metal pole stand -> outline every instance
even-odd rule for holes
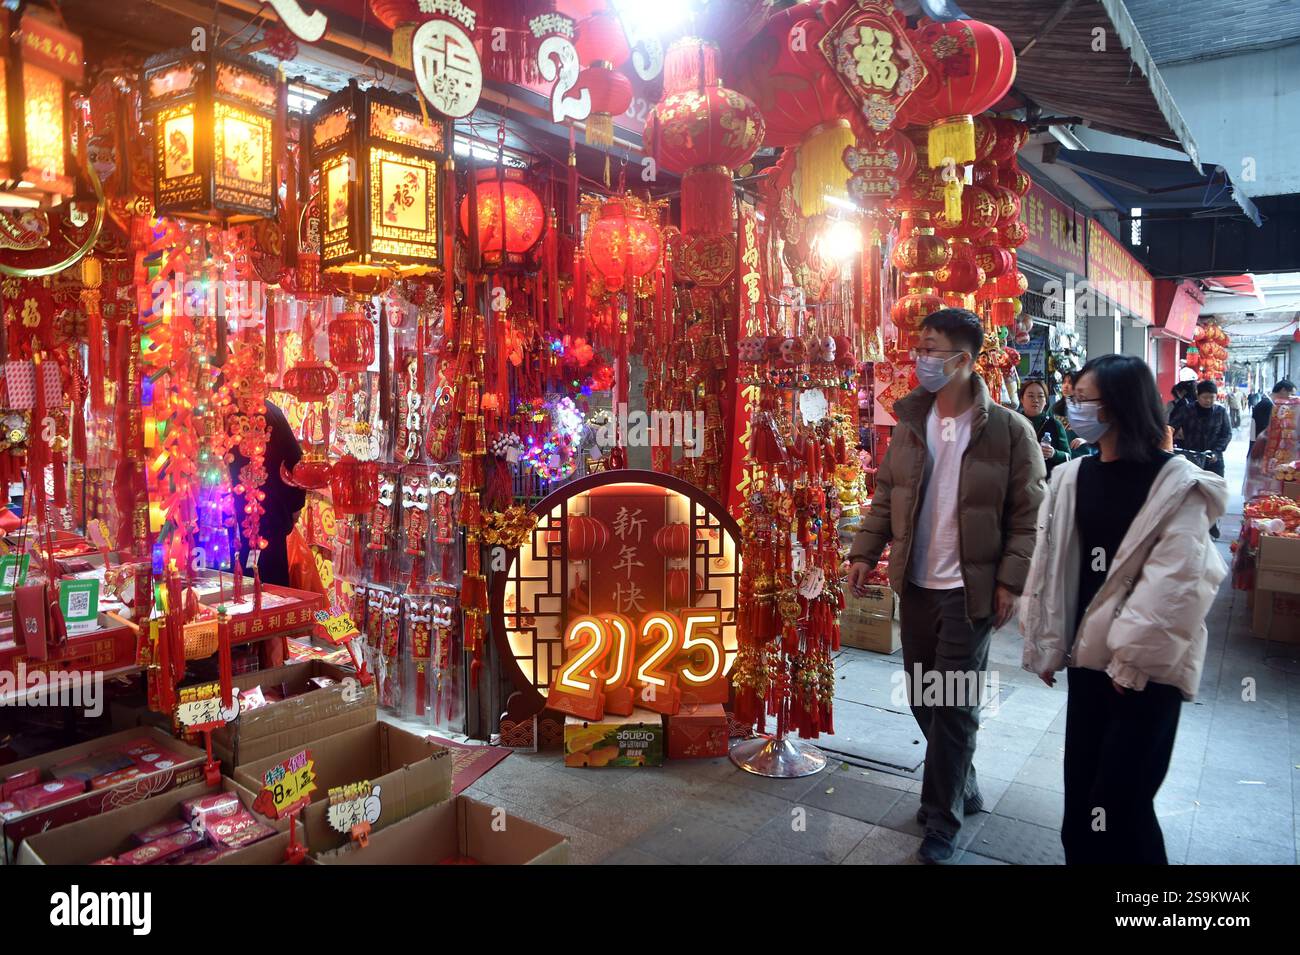
[[[763,777],[792,779],[813,775],[824,769],[828,759],[818,748],[807,742],[787,737],[760,736],[755,738],[739,741],[730,747],[730,760],[743,770]]]

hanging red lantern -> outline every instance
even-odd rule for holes
[[[963,190],[960,201],[961,215],[955,220],[949,219],[946,206],[934,214],[934,226],[946,236],[973,239],[982,237],[999,222],[999,205],[993,193],[979,186],[970,186]]]
[[[567,555],[570,560],[587,560],[603,552],[612,537],[608,525],[596,518],[579,514],[568,514],[565,519],[567,530]],[[547,538],[553,542],[558,540],[557,531],[550,531]]]
[[[312,448],[290,469],[286,470],[282,461],[281,466],[281,478],[285,483],[303,490],[320,490],[331,483],[333,469],[329,461],[319,449]]]
[[[1012,160],[1028,140],[1029,129],[1027,124],[1008,118],[998,117],[991,120],[996,133],[996,142],[989,158],[998,163],[1006,163]]]
[[[997,131],[993,118],[982,114],[974,116],[975,152],[975,162],[979,163],[992,158],[998,139]]]
[[[593,145],[608,146],[613,144],[613,117],[627,111],[632,101],[631,79],[616,70],[630,57],[630,49],[621,21],[614,13],[600,12],[578,22],[574,46],[584,67],[573,90],[575,95],[585,90],[591,94],[591,111],[586,121],[586,141]]]
[[[524,181],[524,171],[514,168],[487,168],[477,171],[477,244],[485,265],[494,268],[525,265],[528,254],[533,251],[541,240],[546,224],[546,212],[538,196]],[[459,220],[462,231],[469,236],[469,195],[465,195],[460,202]]]
[[[1021,197],[1008,187],[1000,185],[990,185],[987,190],[994,196],[998,212],[997,225],[1002,227],[1018,220],[1021,212]]]
[[[361,461],[350,455],[345,455],[331,468],[330,481],[333,508],[338,514],[349,515],[367,514],[372,511],[378,499],[378,463],[373,461]]]
[[[285,371],[282,381],[281,390],[291,395],[299,401],[309,403],[325,401],[338,387],[338,376],[334,369],[313,357],[312,360],[299,361]]]
[[[668,559],[685,559],[690,557],[692,552],[693,537],[690,525],[684,522],[674,522],[663,525],[653,536],[653,544],[659,554]]]
[[[986,281],[994,279],[1013,267],[1014,257],[1012,252],[986,240],[985,244],[976,247],[975,252],[976,262],[985,273]]]
[[[985,273],[978,263],[974,249],[968,239],[953,239],[951,243],[952,255],[948,264],[937,271],[936,276],[939,290],[945,292],[955,292],[965,295],[974,293],[985,283]]]
[[[341,313],[329,323],[328,332],[331,362],[341,373],[357,373],[366,371],[375,360],[375,328],[362,313]]]
[[[1032,183],[1031,178],[1022,170],[1013,158],[1010,163],[1001,167],[998,177],[1000,183],[1009,188],[1019,196],[1023,197],[1028,191]]]
[[[891,308],[891,318],[898,331],[898,351],[905,351],[913,346],[917,337],[921,323],[926,317],[947,306],[934,287],[914,287],[894,302]]]
[[[1021,221],[1015,220],[1004,225],[1000,225],[998,229],[998,241],[1005,249],[1017,249],[1028,240],[1029,234],[1027,225]]]
[[[908,106],[911,122],[928,124],[928,155],[930,164],[937,168],[953,163],[964,165],[978,159],[974,117],[993,106],[1008,92],[1015,77],[1016,63],[1014,51],[1008,38],[994,26],[975,20],[957,20],[942,22],[923,20],[911,37],[930,73]],[[954,177],[947,182],[948,214],[954,221],[960,217],[961,179]]]
[[[662,249],[661,233],[648,204],[629,195],[605,200],[595,210],[585,238],[587,259],[609,290],[620,290],[630,283],[651,273],[658,265]]]
[[[699,574],[693,574],[688,567],[675,567],[669,569],[666,574],[666,592],[668,609],[675,609],[690,606],[692,597],[691,588],[692,580],[696,591],[703,590],[703,577]]]
[[[899,271],[907,273],[930,273],[935,272],[947,265],[951,257],[951,248],[945,239],[936,234],[926,213],[905,214],[900,223],[899,234],[908,236],[896,245],[891,256],[891,261]]]
[[[750,159],[762,142],[765,129],[763,119],[754,103],[738,92],[725,88],[717,77],[719,52],[716,45],[695,37],[684,37],[671,45],[665,60],[665,96],[654,106],[646,122],[645,142],[658,164],[667,171],[682,174],[682,233],[729,233],[734,212],[732,171]]]

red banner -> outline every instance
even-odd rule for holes
[[[605,549],[591,557],[591,614],[620,612],[636,621],[646,611],[665,609],[666,605],[666,561],[653,544],[655,535],[667,522],[666,506],[670,498],[664,489],[647,485],[616,485],[591,490],[588,495],[588,515],[604,523],[611,533]]]
[[[1130,253],[1095,220],[1089,222],[1089,236],[1087,277],[1093,291],[1101,293],[1134,317],[1152,325],[1155,319],[1153,278]]]
[[[1086,214],[1076,212],[1035,183],[1022,199],[1021,220],[1028,229],[1028,240],[1018,249],[1022,253],[1027,253],[1060,269],[1063,274],[1085,275],[1087,268],[1085,245],[1089,219]]]

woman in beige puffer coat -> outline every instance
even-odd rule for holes
[[[1224,511],[1228,495],[1223,479],[1167,452],[1162,405],[1148,366],[1132,356],[1106,355],[1087,363],[1067,407],[1071,428],[1101,452],[1057,467],[1039,512],[1036,546],[1020,608],[1020,623],[1025,639],[1024,666],[1053,686],[1055,672],[1068,667],[1069,686],[1065,755],[1065,811],[1061,833],[1068,863],[1161,864],[1168,862],[1152,802],[1169,766],[1181,703],[1195,696],[1205,655],[1206,615],[1227,569],[1209,536],[1209,527]]]

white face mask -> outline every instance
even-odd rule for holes
[[[915,370],[919,382],[928,392],[935,393],[941,390],[956,375],[956,370],[946,372],[946,362],[952,358],[959,358],[959,356],[951,356],[947,359],[934,356],[917,356]]]
[[[1087,443],[1092,444],[1096,443],[1110,428],[1110,422],[1103,422],[1098,420],[1099,404],[1091,403],[1080,405],[1073,402],[1067,402],[1067,416],[1070,428]]]

